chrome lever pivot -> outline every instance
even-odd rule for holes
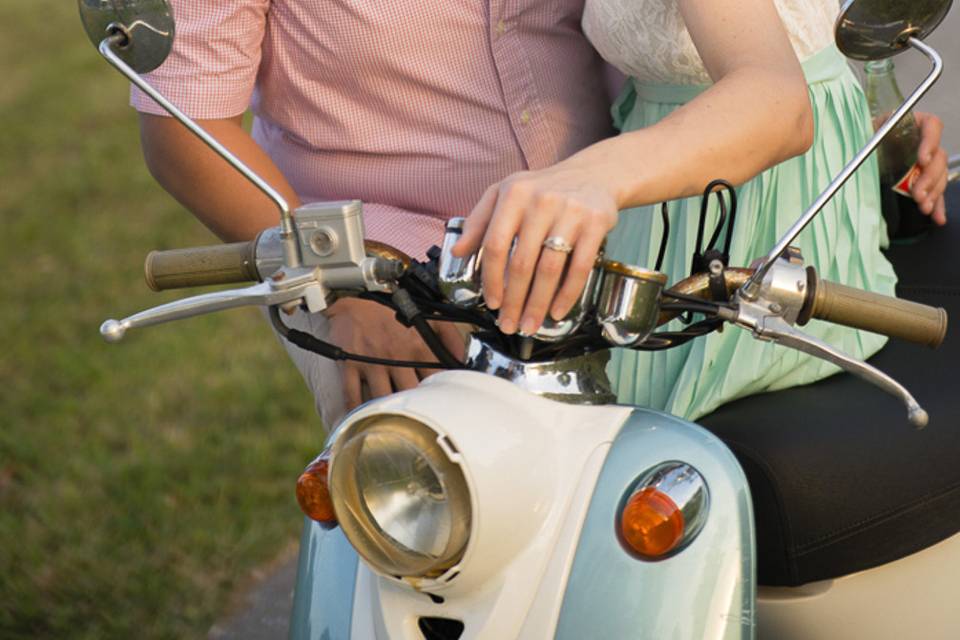
[[[876,386],[901,400],[907,409],[909,423],[920,430],[928,424],[929,416],[906,388],[888,375],[873,366],[852,357],[819,339],[799,331],[785,321],[783,317],[769,312],[763,305],[750,302],[740,298],[738,315],[735,322],[738,326],[750,330],[756,338],[773,342],[808,354],[832,363]]]

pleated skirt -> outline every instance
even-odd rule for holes
[[[742,329],[727,325],[723,332],[696,339],[680,347],[658,353],[616,349],[607,368],[620,402],[658,409],[693,420],[727,402],[743,396],[810,383],[838,372],[838,367],[793,350],[756,340]],[[767,252],[864,144],[872,133],[867,105],[859,83],[843,56],[833,45],[803,62],[815,119],[814,141],[808,152],[765,171],[737,189],[739,206],[731,244],[731,266],[746,266]],[[897,277],[880,250],[888,242],[880,208],[879,182],[875,158],[871,157],[794,243],[823,278],[892,296]],[[706,87],[650,85],[630,82],[613,108],[614,121],[623,132],[651,126],[700,93]],[[659,205],[622,211],[618,225],[607,239],[608,255],[618,261],[653,268],[663,234]],[[670,232],[663,267],[671,284],[689,275],[691,257],[695,248],[701,198],[695,197],[669,202]],[[813,320],[802,329],[855,357],[865,359],[883,347],[885,337]],[[717,222],[718,210],[715,196],[708,203],[707,238]],[[666,328],[676,330],[684,325],[676,320]],[[670,153],[669,149],[658,149],[650,153]]]

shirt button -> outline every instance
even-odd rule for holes
[[[496,25],[495,29],[497,34],[499,35],[503,35],[506,31],[506,25],[504,21],[500,20]]]
[[[530,112],[524,108],[520,115],[520,122],[523,124],[529,124],[531,117]]]

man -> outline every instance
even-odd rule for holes
[[[582,0],[480,0],[453,2],[347,0],[172,0],[178,34],[172,55],[150,80],[295,205],[312,200],[363,199],[367,235],[418,256],[442,237],[444,218],[469,212],[488,186],[517,171],[547,167],[610,133],[604,65],[580,30]],[[223,240],[251,239],[260,229],[277,224],[276,208],[257,190],[136,90],[132,102],[141,113],[142,142],[148,167],[161,184]],[[432,359],[421,339],[395,322],[390,311],[363,300],[340,300],[321,316],[299,315],[293,322],[351,351],[406,360]],[[364,385],[373,397],[418,384],[413,370],[349,363],[337,364],[286,345],[315,395],[325,423],[331,426],[345,410],[359,403]],[[241,126],[242,115],[250,106],[256,116],[251,136]],[[939,121],[924,128],[939,143]],[[456,342],[457,335],[447,327],[443,336],[448,345]]]

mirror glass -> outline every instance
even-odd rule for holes
[[[906,38],[912,36],[922,40],[934,31],[949,11],[953,0],[847,0],[843,6],[835,28],[835,37],[838,48],[848,57],[859,60],[876,60],[892,56],[907,48]]]
[[[167,0],[78,0],[80,14],[85,30],[96,47],[108,35],[108,25],[116,25],[128,36],[124,46],[115,47],[114,52],[128,65],[139,73],[146,73],[160,66],[170,52],[174,36],[174,19]]]

